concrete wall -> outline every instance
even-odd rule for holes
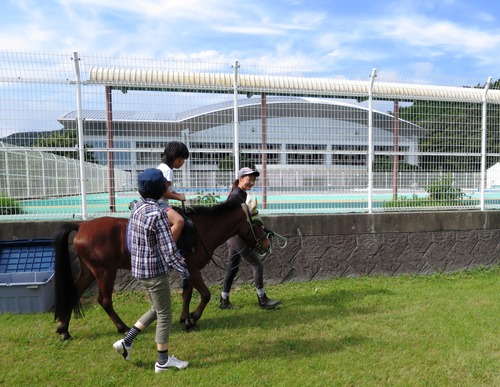
[[[326,215],[288,215],[263,217],[265,225],[288,239],[285,249],[277,249],[264,259],[266,284],[274,284],[290,281],[305,281],[337,277],[352,277],[368,275],[430,274],[438,272],[449,272],[482,266],[499,265],[500,239],[500,211],[455,211],[451,212],[424,212]],[[0,222],[0,240],[8,240],[31,238],[51,238],[60,222]],[[206,282],[211,285],[221,283],[225,273],[223,269],[227,262],[227,251],[224,244],[216,250],[212,262],[202,271]],[[121,272],[117,284],[117,290],[136,288],[136,283],[127,272]],[[243,261],[236,283],[251,283],[253,278],[251,268]],[[178,276],[174,273],[173,282],[178,283]]]

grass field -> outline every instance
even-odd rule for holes
[[[258,310],[254,288],[247,286],[239,287],[230,297],[237,308],[233,310],[218,310],[219,287],[213,287],[213,299],[194,332],[184,332],[178,321],[180,310],[180,293],[176,290],[173,296],[174,322],[171,336],[170,353],[191,363],[186,370],[155,374],[153,369],[156,358],[153,328],[139,336],[134,345],[131,362],[124,361],[112,348],[112,343],[120,337],[105,313],[92,298],[85,298],[85,317],[71,322],[70,331],[75,339],[63,343],[54,332],[56,326],[50,313],[24,315],[0,314],[0,386],[147,386],[160,385],[195,386],[500,386],[500,267],[448,275],[355,278],[301,283],[288,283],[267,288],[269,296],[284,300],[280,310],[268,311]],[[124,292],[116,295],[115,305],[124,320],[131,325],[149,306],[142,292]]]

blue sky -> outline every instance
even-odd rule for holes
[[[485,1],[455,0],[390,0],[386,1],[340,0],[102,0],[1,0],[0,5],[0,50],[12,51],[84,52],[90,54],[98,54],[227,62],[239,61],[272,66],[307,68],[367,69],[368,74],[373,67],[395,82],[404,75],[428,80],[453,77],[484,83],[490,75],[495,80],[500,78],[500,3],[496,0]]]

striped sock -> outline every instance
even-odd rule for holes
[[[140,330],[134,326],[133,326],[126,335],[124,339],[124,342],[127,347],[131,347],[134,339],[141,333],[141,330]]]

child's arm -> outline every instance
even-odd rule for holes
[[[172,199],[180,201],[185,201],[186,199],[185,195],[183,194],[177,193],[177,192],[173,190],[169,190],[170,185],[171,187],[171,182],[167,182],[167,189],[164,195],[163,194],[163,198],[168,199]]]
[[[186,199],[185,195],[183,194],[178,193],[174,191],[166,191],[166,192],[163,197],[167,199],[172,199],[181,201],[185,201]]]

